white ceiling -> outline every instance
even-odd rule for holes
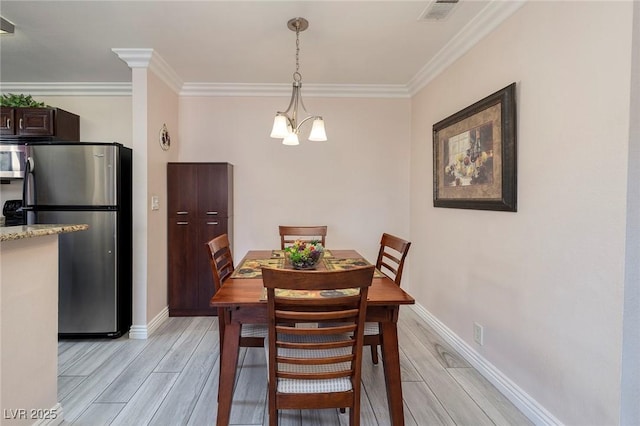
[[[418,19],[432,1],[76,1],[21,1],[1,0],[0,15],[15,24],[15,34],[0,36],[0,81],[4,83],[17,82],[85,82],[130,82],[131,69],[113,52],[111,48],[151,48],[172,68],[183,83],[227,83],[261,84],[290,83],[295,66],[295,34],[285,26],[290,17],[302,16],[309,20],[309,29],[300,34],[300,69],[304,83],[335,85],[407,85],[444,50],[451,49],[452,42],[471,29],[488,27],[487,21],[497,15],[495,8],[508,2],[484,0],[460,0],[446,20],[430,22]]]

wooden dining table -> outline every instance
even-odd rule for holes
[[[219,337],[222,344],[221,351],[217,421],[217,425],[228,425],[230,416],[239,351],[242,324],[267,324],[267,307],[259,265],[288,268],[279,250],[251,250],[237,265],[234,273],[210,300],[210,307],[222,308],[226,311],[224,335]],[[397,324],[400,305],[415,304],[415,300],[390,279],[377,271],[368,292],[367,313],[367,321],[381,323],[381,348],[390,418],[393,425],[403,425],[404,421]],[[368,263],[356,250],[329,250],[318,266],[317,270],[332,269],[344,269]]]

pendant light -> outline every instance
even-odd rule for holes
[[[298,122],[298,107],[301,106],[303,111],[307,114],[309,114],[304,106],[301,95],[302,77],[299,71],[299,33],[307,29],[309,24],[307,20],[303,18],[298,17],[288,20],[287,27],[291,30],[296,32],[296,70],[293,74],[293,87],[291,99],[288,107],[284,112],[278,111],[275,117],[271,134],[271,138],[283,138],[282,143],[286,145],[299,145],[299,132],[301,125],[312,119],[312,128],[308,139],[311,141],[327,141],[323,118],[319,116],[310,115]]]

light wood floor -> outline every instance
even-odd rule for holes
[[[219,350],[217,319],[213,317],[173,317],[164,322],[147,340],[64,340],[59,342],[58,397],[64,412],[65,424],[90,425],[214,425],[216,417]],[[406,425],[528,425],[532,424],[516,408],[462,358],[457,354],[409,307],[401,307],[399,334],[405,419]],[[266,403],[266,368],[264,352],[261,348],[243,348],[240,354],[239,368],[231,415],[231,425],[264,425],[268,423]],[[361,425],[390,425],[387,406],[382,363],[374,366],[367,351],[363,363]],[[280,425],[348,425],[348,413],[341,414],[336,410],[291,410],[280,413]]]

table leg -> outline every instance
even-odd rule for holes
[[[400,365],[397,329],[397,324],[394,322],[382,322],[382,356],[384,368],[388,402],[391,422],[394,426],[404,426],[404,421]]]
[[[224,340],[224,344],[221,351],[219,384],[218,389],[218,401],[217,426],[227,426],[229,423],[235,377],[237,366],[241,325],[237,322],[230,322],[225,325]]]

